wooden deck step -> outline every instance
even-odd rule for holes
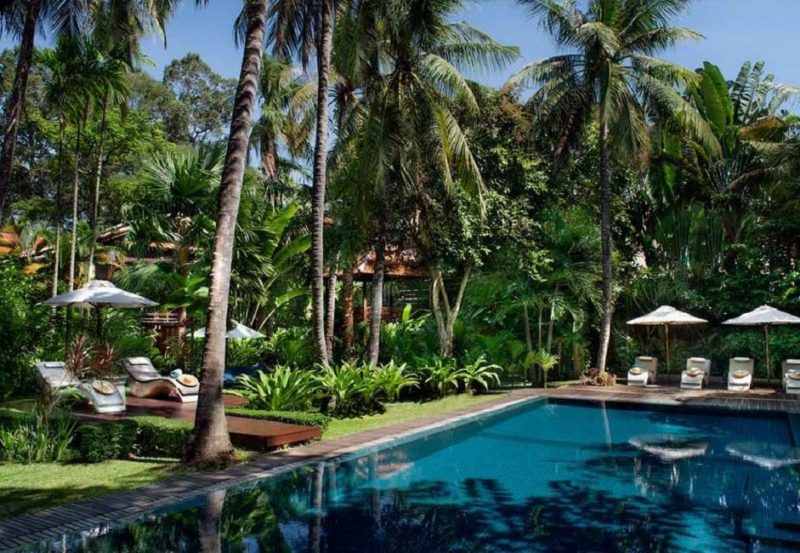
[[[321,437],[321,429],[316,427],[275,421],[260,420],[227,415],[226,419],[233,444],[238,447],[257,450],[272,449],[303,442]],[[196,404],[169,400],[127,397],[127,411],[116,414],[99,414],[91,412],[79,412],[74,415],[82,420],[99,422],[119,420],[135,416],[156,416],[174,420],[194,421]],[[244,400],[235,396],[225,395],[224,400],[227,406],[241,406]]]

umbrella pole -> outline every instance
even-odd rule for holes
[[[765,339],[766,363],[766,369],[768,382],[771,382],[772,378],[772,370],[770,358],[769,330],[769,325],[764,325]]]
[[[102,326],[101,311],[101,307],[97,306],[96,305],[95,310],[96,339],[100,339],[102,335]]]
[[[665,348],[667,371],[668,377],[671,373],[670,368],[670,356],[669,333],[669,325],[665,325]]]

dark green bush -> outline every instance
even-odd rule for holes
[[[226,413],[233,416],[263,420],[269,420],[309,426],[315,426],[323,429],[327,428],[329,421],[328,417],[320,413],[316,413],[292,411],[268,411],[238,407],[227,407]]]
[[[158,457],[179,458],[183,457],[192,437],[193,424],[189,421],[173,420],[148,416],[130,418],[137,424],[137,437],[133,448],[136,455],[143,457]]]
[[[137,422],[130,420],[99,424],[87,424],[79,428],[77,447],[82,460],[89,462],[100,462],[113,459],[124,459],[130,454],[136,441],[138,431]]]

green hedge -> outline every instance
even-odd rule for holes
[[[138,429],[137,439],[134,445],[134,453],[139,456],[148,457],[159,457],[182,458],[192,438],[193,423],[188,421],[174,420],[151,416],[143,416],[130,419],[136,422]]]
[[[82,425],[79,430],[77,446],[81,459],[88,462],[100,462],[112,459],[123,459],[132,454],[142,457],[182,458],[192,437],[193,424],[188,421],[172,420],[150,416],[142,416],[118,421]]]
[[[242,407],[227,407],[225,412],[229,415],[262,420],[267,420],[318,427],[324,430],[328,425],[330,418],[320,413],[316,413],[297,411],[269,411],[253,409]]]
[[[137,439],[137,422],[130,420],[123,420],[118,422],[95,424],[85,424],[78,429],[77,448],[82,460],[93,463],[114,459],[126,459],[132,450]]]

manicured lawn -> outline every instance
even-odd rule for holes
[[[438,400],[422,402],[403,402],[386,405],[386,412],[382,414],[346,419],[332,419],[322,439],[326,440],[375,428],[408,421],[418,418],[445,413],[471,405],[477,405],[498,397],[493,394],[471,396],[467,394],[460,394],[455,396],[451,396]]]
[[[131,461],[116,460],[93,464],[63,464],[55,463],[22,465],[14,463],[0,464],[0,519],[29,512],[37,511],[90,497],[146,485],[171,474],[175,470],[176,464],[170,462],[156,461]]]

